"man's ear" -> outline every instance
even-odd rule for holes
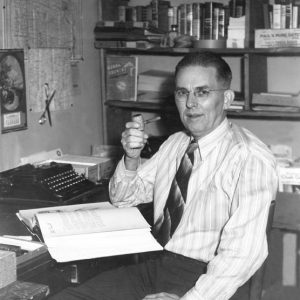
[[[234,91],[230,89],[229,89],[224,92],[224,103],[223,107],[225,110],[229,108],[233,101],[235,96]]]

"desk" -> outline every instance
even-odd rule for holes
[[[74,270],[74,266],[76,263],[76,268],[79,272],[78,282],[80,283],[102,271],[124,264],[133,263],[133,256],[127,256],[115,257],[96,259],[98,260],[79,261],[74,264],[73,263],[58,264],[47,254],[38,260],[27,265],[22,266],[18,271],[18,280],[23,280],[46,284],[50,287],[51,295],[68,286],[73,284],[70,279],[70,275]],[[298,231],[300,230],[300,196],[291,194],[279,193],[277,198],[273,226],[276,229]],[[3,203],[0,200],[0,235],[8,234],[13,235],[28,235],[28,232],[15,215],[15,213],[21,209],[26,209],[38,207],[39,206],[26,203],[13,204]],[[140,210],[150,224],[152,223],[152,204],[140,205]],[[108,201],[107,189],[102,192],[98,195],[95,200],[100,201]]]
[[[68,263],[57,263],[50,257],[49,253],[44,253],[44,254],[31,261],[30,261],[18,266],[17,271],[17,279],[23,281],[40,283],[48,285],[50,289],[50,293],[54,294],[68,286],[81,283],[101,272],[122,265],[134,262],[134,257],[131,255],[127,255],[94,259],[83,261],[79,261]],[[0,235],[30,235],[25,227],[18,219],[16,214],[19,210],[35,208],[46,206],[44,204],[23,202],[15,203],[17,202],[0,201]],[[108,201],[107,187],[99,191],[100,192],[87,202],[104,201]],[[141,210],[146,212],[150,217],[146,216],[151,223],[152,209],[147,206],[141,206]],[[54,202],[53,206],[57,204]]]

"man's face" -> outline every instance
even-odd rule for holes
[[[178,72],[175,80],[176,86],[175,99],[176,105],[180,115],[181,120],[186,129],[197,139],[206,135],[216,128],[225,118],[224,107],[224,93],[226,93],[225,87],[216,79],[216,71],[214,67],[189,66],[182,69]]]

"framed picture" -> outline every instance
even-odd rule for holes
[[[5,133],[13,131],[27,129],[27,117],[26,94],[25,83],[24,60],[24,54],[23,50],[0,50],[0,91],[1,113],[1,132]]]

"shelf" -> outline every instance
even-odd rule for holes
[[[300,120],[300,112],[286,112],[256,111],[248,110],[250,111],[242,110],[228,110],[227,113],[228,117],[232,118],[255,119],[283,120],[298,121]],[[105,101],[105,105],[106,105],[112,108],[118,108],[131,110],[156,112],[157,111],[172,112],[176,111],[176,107],[174,105],[163,103],[142,102],[126,101],[115,100]]]
[[[115,48],[102,48],[107,51],[113,53],[129,53],[132,55],[159,55],[178,56],[183,55],[187,53],[196,52],[205,50],[214,52],[222,54],[226,56],[241,56],[245,54],[252,54],[272,56],[300,56],[300,47],[288,48],[246,48],[240,49],[242,48],[210,49],[183,48],[159,48],[141,49],[133,48],[117,47]],[[97,47],[96,43],[95,45],[96,49]]]

